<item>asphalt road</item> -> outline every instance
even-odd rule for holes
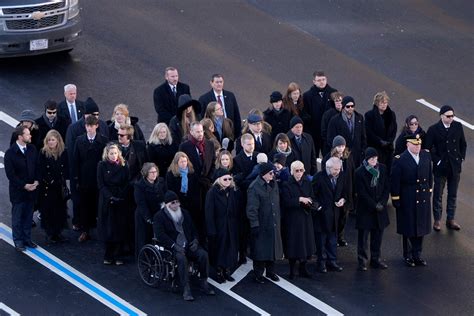
[[[473,3],[469,1],[418,0],[414,1],[243,1],[83,1],[84,37],[79,46],[68,56],[49,56],[0,60],[0,110],[18,119],[22,109],[31,108],[40,116],[43,102],[49,98],[61,100],[63,85],[70,82],[77,83],[80,100],[92,95],[100,106],[102,118],[108,119],[115,103],[129,103],[132,115],[140,116],[140,125],[148,136],[156,121],[152,98],[153,89],[163,81],[163,68],[172,65],[179,69],[181,80],[189,84],[194,98],[209,90],[208,82],[211,74],[217,72],[225,75],[225,87],[236,94],[243,116],[252,107],[267,108],[269,94],[274,90],[284,91],[289,81],[297,81],[305,90],[311,86],[311,73],[316,69],[325,69],[331,85],[355,98],[358,111],[363,113],[370,108],[373,94],[385,89],[392,98],[391,105],[397,114],[399,124],[410,113],[418,114],[425,129],[438,119],[438,114],[415,101],[421,97],[438,106],[448,103],[454,106],[458,116],[470,123],[474,124],[474,111],[470,104],[473,82]],[[357,272],[354,222],[350,217],[348,236],[350,246],[339,250],[340,263],[345,267],[343,272],[317,276],[312,280],[296,279],[293,284],[344,314],[355,315],[446,315],[472,315],[474,311],[474,251],[473,186],[474,166],[473,151],[469,149],[474,140],[474,131],[465,127],[468,149],[458,196],[457,218],[463,227],[462,232],[431,233],[425,240],[424,256],[429,265],[425,268],[410,269],[402,265],[400,239],[396,234],[394,212],[384,238],[383,255],[390,267],[387,271]],[[222,292],[211,298],[196,293],[197,301],[184,304],[179,295],[146,287],[138,278],[135,265],[131,263],[121,267],[105,267],[101,264],[102,254],[99,241],[78,245],[74,231],[65,232],[72,240],[65,246],[47,246],[41,229],[36,228],[33,233],[35,240],[48,251],[139,309],[151,315],[203,314],[248,315],[255,311]],[[17,253],[6,243],[0,240],[0,301],[23,315],[107,315],[113,311],[26,256]],[[233,288],[234,292],[271,314],[317,315],[321,312],[273,284],[255,285],[248,275]],[[0,222],[11,224],[7,179],[0,171]],[[10,138],[11,127],[0,121],[0,150],[5,152]],[[277,264],[277,273],[287,277],[287,262]]]

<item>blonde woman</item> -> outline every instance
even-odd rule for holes
[[[121,249],[126,237],[127,227],[127,205],[129,178],[129,170],[118,146],[116,143],[108,143],[103,152],[102,161],[99,162],[97,169],[97,180],[99,192],[98,228],[100,238],[104,243],[105,252],[103,264],[108,265],[114,264],[121,265],[124,263],[121,257]]]
[[[177,110],[176,115],[172,117],[170,121],[169,126],[174,143],[179,144],[190,135],[190,127],[191,123],[199,119],[200,112],[201,108],[199,101],[192,99],[189,94],[184,94],[179,97],[178,102],[178,106]]]
[[[61,232],[66,227],[67,215],[67,194],[63,194],[66,184],[66,178],[68,178],[68,161],[64,143],[62,138],[58,131],[52,129],[46,135],[43,142],[43,147],[40,152],[38,160],[39,182],[39,193],[38,200],[39,210],[41,214],[41,225],[47,235],[47,241],[53,243],[66,241],[66,238],[62,236]]]
[[[159,123],[155,125],[147,144],[147,148],[149,160],[157,165],[160,172],[164,175],[168,169],[172,161],[174,156],[178,150],[178,145],[174,143],[172,138],[171,133],[168,127],[165,123]]]
[[[109,139],[112,141],[118,141],[118,131],[121,125],[125,124],[133,126],[134,130],[134,134],[132,139],[137,140],[145,140],[144,135],[141,129],[138,124],[139,119],[136,117],[131,117],[128,108],[127,104],[117,104],[114,108],[111,120],[107,122],[109,129]]]

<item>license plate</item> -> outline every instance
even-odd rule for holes
[[[39,39],[35,40],[31,40],[30,43],[30,50],[32,51],[46,49],[48,48],[48,39]]]

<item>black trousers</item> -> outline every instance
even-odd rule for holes
[[[90,229],[97,227],[98,202],[98,188],[79,188],[79,194],[80,200],[79,209],[78,224],[80,225],[83,232],[89,233]]]
[[[403,236],[402,240],[403,252],[403,257],[406,258],[419,259],[421,255],[422,249],[423,240],[424,236],[418,237],[411,237]]]
[[[338,240],[342,240],[345,239],[345,226],[346,226],[348,210],[347,210],[343,207],[341,208],[340,209],[340,214],[339,214],[337,230],[338,232],[337,236]]]
[[[135,212],[135,257],[137,258],[140,251],[142,247],[149,243],[151,243],[153,236],[153,226],[145,221],[145,219],[137,212]]]
[[[177,262],[178,270],[178,276],[181,286],[185,286],[189,284],[188,261],[195,262],[198,266],[198,270],[200,274],[200,279],[207,279],[209,270],[208,254],[203,248],[199,246],[197,250],[193,252],[188,249],[184,254],[179,252],[173,251]]]
[[[121,249],[122,247],[122,243],[120,242],[105,242],[105,249],[104,260],[107,260],[112,261],[118,259],[120,256]]]
[[[255,276],[259,277],[263,276],[263,273],[266,268],[266,274],[273,273],[274,273],[274,261],[255,261],[254,259],[253,263],[253,267],[255,275]]]
[[[369,258],[368,255],[368,240],[370,235],[370,261],[376,261],[380,260],[381,248],[383,234],[384,230],[376,229],[369,230],[365,230],[359,229],[358,232],[358,246],[357,250],[358,260],[359,264],[366,264]]]

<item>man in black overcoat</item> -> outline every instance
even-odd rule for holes
[[[83,101],[77,100],[77,87],[73,84],[68,84],[64,86],[64,93],[65,99],[58,104],[58,111],[57,115],[65,120],[68,126],[75,123],[83,117],[85,113],[85,105]]]
[[[185,94],[191,95],[190,91],[190,87],[186,84],[179,81],[179,77],[178,70],[173,67],[167,67],[165,70],[165,82],[156,88],[153,93],[154,107],[158,116],[157,123],[163,122],[169,125],[170,120],[176,113],[177,109],[178,99],[180,95]]]
[[[215,293],[210,287],[207,281],[209,268],[208,253],[199,245],[197,232],[194,226],[190,215],[187,210],[181,208],[177,195],[172,191],[167,191],[164,198],[165,206],[154,216],[153,223],[154,232],[159,244],[167,249],[172,251],[176,259],[178,267],[178,276],[181,286],[184,288],[183,295],[184,300],[189,301],[194,300],[189,284],[188,265],[188,259],[197,263],[199,272],[201,289],[208,295],[214,295]]]
[[[262,153],[269,154],[273,147],[272,138],[270,134],[264,131],[263,126],[263,119],[260,115],[256,114],[249,114],[247,118],[247,122],[249,128],[247,132],[248,134],[252,135],[255,141],[255,151]],[[236,145],[235,150],[236,154],[239,154],[242,150],[241,144],[241,140],[237,138],[235,145]]]
[[[58,111],[56,102],[52,100],[48,100],[44,106],[44,111],[43,115],[35,120],[38,127],[38,133],[37,142],[35,145],[39,152],[43,146],[43,142],[45,137],[49,130],[53,129],[59,132],[64,142],[66,138],[66,133],[68,126],[67,121],[62,117],[57,115]]]
[[[389,219],[387,209],[387,203],[390,191],[390,185],[387,170],[385,165],[378,163],[378,153],[373,147],[367,147],[365,154],[365,158],[362,164],[355,172],[355,185],[357,196],[356,229],[358,229],[358,247],[357,251],[359,271],[366,271],[368,259],[368,240],[370,234],[370,266],[374,268],[387,269],[388,267],[380,258],[383,233],[384,229],[389,225]]]
[[[238,138],[241,133],[241,119],[239,107],[235,95],[230,91],[223,89],[224,85],[224,79],[222,74],[212,74],[210,84],[212,89],[208,92],[199,97],[199,101],[201,104],[201,117],[204,117],[207,107],[209,103],[214,101],[219,103],[222,107],[224,114],[224,116],[232,121],[234,126],[234,139]]]
[[[291,143],[291,147],[294,154],[295,159],[303,162],[307,175],[314,176],[317,172],[317,155],[314,144],[313,139],[311,135],[303,131],[303,121],[299,116],[294,116],[290,121],[290,130],[287,134],[289,138]]]
[[[9,182],[9,194],[12,205],[12,233],[15,249],[22,252],[26,250],[26,247],[31,248],[37,248],[36,244],[31,239],[31,230],[32,226],[34,202],[37,194],[38,178],[38,173],[36,169],[37,158],[38,154],[35,146],[30,144],[31,140],[30,130],[25,126],[20,126],[15,129],[14,134],[16,141],[6,152],[4,158],[5,172]]]
[[[397,222],[397,233],[403,236],[403,255],[405,264],[410,267],[419,266],[426,266],[426,261],[421,258],[423,240],[424,236],[431,232],[431,206],[432,178],[431,155],[427,150],[421,150],[421,139],[419,135],[409,135],[406,139],[407,149],[399,156],[395,156],[392,167],[391,174],[391,192],[392,204],[396,208]]]
[[[355,100],[350,96],[345,96],[342,101],[343,108],[340,114],[333,117],[329,122],[327,134],[327,142],[330,147],[335,136],[340,135],[346,140],[347,146],[351,151],[356,169],[361,163],[364,158],[364,152],[367,146],[364,119],[362,115],[355,110]]]
[[[430,150],[433,163],[434,180],[433,207],[434,223],[433,227],[435,231],[441,231],[442,201],[442,197],[445,186],[447,182],[447,206],[446,210],[447,216],[446,225],[448,229],[456,230],[460,230],[461,226],[455,221],[456,202],[458,186],[459,185],[462,163],[465,159],[467,145],[461,123],[454,121],[454,111],[452,107],[448,105],[444,105],[440,111],[440,121],[429,127],[426,136],[426,148]]]

